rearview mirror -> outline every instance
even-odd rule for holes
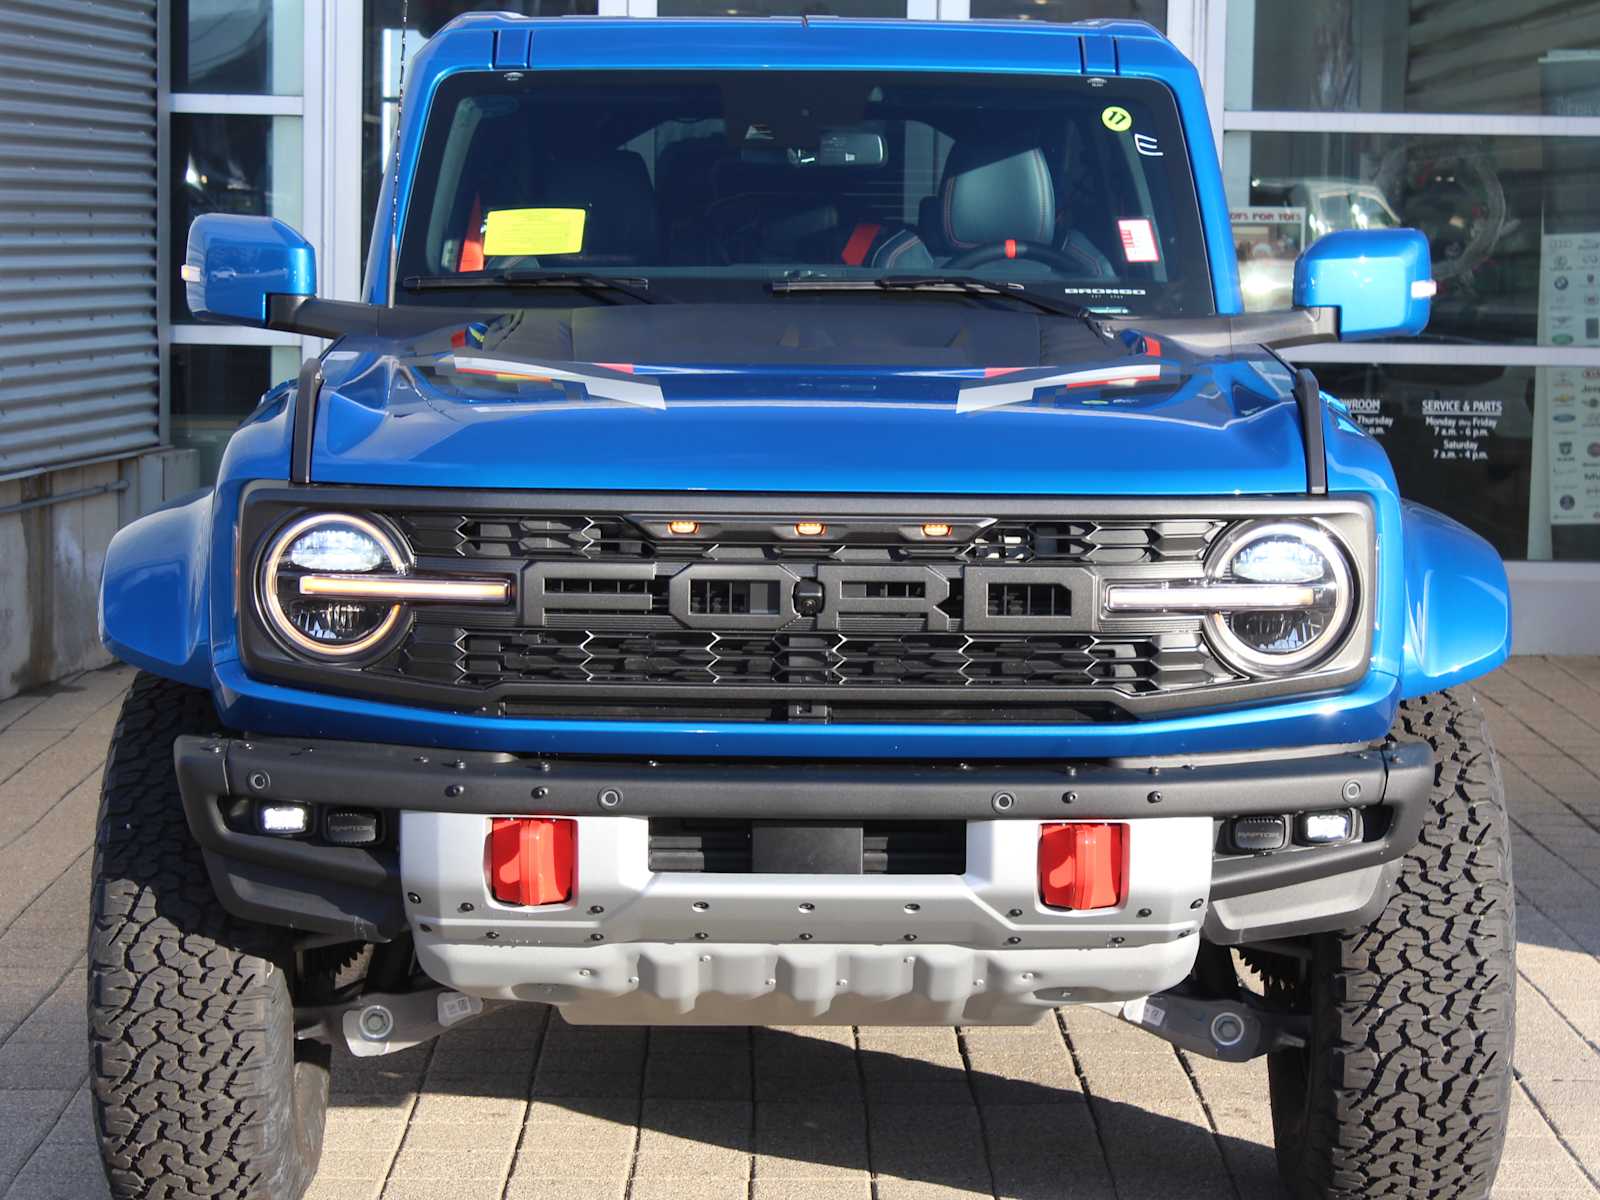
[[[1427,326],[1436,285],[1431,276],[1431,257],[1427,238],[1416,229],[1370,229],[1336,231],[1317,240],[1295,261],[1293,299],[1296,308],[1337,308],[1339,315],[1339,339],[1345,341],[1417,335]]]
[[[271,318],[268,296],[311,297],[316,291],[315,255],[313,249],[295,229],[271,217],[208,214],[196,218],[190,228],[184,264],[180,270],[190,308],[199,320],[265,327]]]

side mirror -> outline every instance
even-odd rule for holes
[[[226,214],[206,214],[195,219],[190,228],[184,265],[180,268],[189,306],[199,320],[259,326],[270,323],[268,296],[277,295],[302,298],[314,296],[316,288],[315,253],[299,232],[275,218]]]
[[[1314,308],[1329,307],[1339,310],[1339,339],[1348,341],[1420,334],[1427,324],[1436,285],[1431,276],[1431,257],[1427,238],[1415,229],[1340,230],[1318,239],[1295,261],[1293,299],[1296,307]]]

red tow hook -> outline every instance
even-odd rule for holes
[[[494,898],[502,903],[529,906],[563,903],[571,898],[576,840],[576,822],[569,818],[494,818],[490,835],[490,889]]]
[[[1127,879],[1127,828],[1126,824],[1065,823],[1041,825],[1038,862],[1040,895],[1045,905],[1064,909],[1087,910],[1117,907],[1126,899]]]

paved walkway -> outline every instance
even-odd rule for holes
[[[1187,1055],[1098,1013],[1069,1010],[1033,1029],[582,1030],[534,1008],[498,1013],[426,1047],[386,1059],[341,1062],[317,1197],[464,1200],[480,1197],[640,1200],[907,1200],[938,1197],[1091,1198],[1254,1197],[1275,1196],[1264,1066],[1229,1067]],[[1600,1197],[1600,659],[1519,659],[1483,684],[1512,799],[1521,936],[1515,1112],[1498,1197]],[[89,1128],[85,1075],[83,952],[92,832],[103,752],[129,671],[114,667],[0,705],[0,1192],[8,1200],[93,1200],[106,1194]]]

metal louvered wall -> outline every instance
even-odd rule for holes
[[[157,272],[157,0],[3,0],[0,4],[0,477],[138,450],[159,442],[159,388]]]

